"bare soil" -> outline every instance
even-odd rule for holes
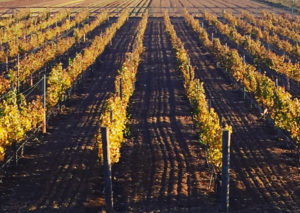
[[[271,69],[266,65],[263,64],[259,66],[258,71],[260,68],[260,72],[265,74],[274,81],[278,80],[278,85],[284,87],[291,94],[293,98],[300,98],[300,84],[296,80],[289,78],[284,74]],[[222,44],[228,43],[226,44],[231,48],[237,49],[239,53],[241,56],[245,55],[246,62],[251,64],[253,65],[255,64],[253,58],[246,49],[242,47],[237,45],[235,42],[231,41],[228,37],[223,35],[218,29],[213,26],[209,25],[207,21],[203,21],[200,17],[200,21],[204,23],[203,27],[204,26],[210,36],[213,32],[215,38],[219,38]],[[274,49],[272,48],[271,48],[271,49],[274,53],[278,55],[283,55]],[[228,22],[222,18],[218,18],[225,24],[228,24]],[[244,35],[243,31],[239,29],[238,28],[238,32]],[[267,43],[262,42],[262,44],[264,44],[266,48],[268,48]],[[289,82],[290,87],[287,87],[287,82]]]
[[[131,50],[135,31],[138,21],[137,19],[130,19],[118,32],[112,42],[112,46],[108,47],[100,58],[99,57],[94,67],[94,72],[89,75],[78,90],[67,103],[64,112],[52,120],[48,128],[48,134],[38,142],[34,141],[25,149],[25,158],[21,160],[18,166],[8,171],[1,185],[0,201],[1,205],[0,212],[51,212],[55,211],[62,212],[82,212],[94,209],[91,201],[95,198],[97,194],[101,194],[103,187],[102,182],[101,167],[99,166],[95,136],[97,132],[98,128],[99,117],[105,101],[113,90],[114,81],[117,71],[125,57],[125,53]]]
[[[136,85],[136,89],[131,99],[129,112],[132,116],[130,128],[133,136],[123,146],[120,162],[113,167],[116,204],[117,211],[126,212],[150,212],[157,211],[170,212],[185,211],[197,207],[197,211],[212,211],[212,202],[213,198],[212,191],[208,190],[209,182],[209,175],[205,162],[205,154],[195,131],[191,115],[191,109],[183,85],[182,79],[176,65],[176,59],[169,39],[164,29],[163,18],[150,18],[144,39],[145,49],[142,62],[139,68]]]
[[[131,116],[129,127],[131,134],[122,148],[120,162],[113,166],[113,180],[115,207],[118,212],[219,212],[219,199],[209,186],[210,172],[206,164],[204,148],[198,141],[198,136],[192,120],[191,109],[183,87],[183,80],[178,70],[174,51],[164,27],[163,18],[153,18],[149,19],[144,40],[145,49],[139,69],[135,91],[130,101],[129,112]],[[64,112],[52,119],[49,125],[49,133],[38,141],[33,141],[25,148],[25,156],[17,167],[6,171],[6,175],[0,187],[0,212],[95,212],[104,211],[105,207],[103,184],[103,171],[98,161],[95,137],[98,127],[99,118],[105,101],[113,90],[113,84],[117,71],[124,59],[126,52],[131,50],[138,19],[131,17],[117,33],[112,43],[98,59],[91,72],[66,104]],[[212,105],[223,120],[233,126],[231,161],[231,212],[300,212],[300,177],[296,162],[296,155],[283,138],[275,132],[273,127],[259,117],[258,110],[250,107],[247,101],[243,100],[243,95],[222,70],[216,68],[213,56],[202,47],[196,34],[187,26],[182,18],[171,18],[175,28],[189,53],[192,63],[196,68],[197,78],[204,82],[207,97],[212,100]],[[151,4],[153,15],[163,12],[163,8],[158,8],[158,13],[154,7],[173,7],[175,15],[179,15],[185,5],[191,5],[190,10],[199,15],[198,5],[211,12],[219,13],[225,7],[237,12],[248,7],[250,12],[256,13],[261,4],[250,1],[221,1],[169,0],[163,1],[153,0]],[[123,3],[129,5],[132,1]]]
[[[168,9],[170,16],[182,16],[183,8],[185,8],[191,13],[196,16],[200,16],[203,11],[205,11],[219,16],[223,10],[229,11],[235,14],[240,14],[243,9],[251,13],[256,14],[260,14],[261,10],[265,10],[270,11],[276,13],[285,13],[286,11],[276,8],[272,7],[268,5],[251,0],[245,0],[241,1],[237,0],[218,0],[214,1],[198,0],[166,0],[162,1],[158,0],[153,0],[150,6],[151,10],[157,16],[162,16],[164,11],[164,10]]]
[[[75,1],[77,0],[10,0],[6,1],[2,1],[0,2],[0,6],[7,7],[34,7],[53,6],[61,5],[68,6],[72,6],[76,5],[77,6],[82,5],[88,6],[86,5],[98,2],[99,4],[99,1],[93,0]],[[70,4],[69,5],[66,3],[70,2]]]
[[[300,210],[300,176],[296,161],[296,155],[295,150],[288,146],[286,141],[274,132],[273,127],[269,125],[266,121],[259,119],[259,112],[255,108],[251,108],[247,101],[243,100],[243,94],[229,79],[220,69],[216,69],[213,56],[204,49],[196,35],[191,28],[187,26],[182,18],[172,20],[178,35],[185,44],[190,56],[192,64],[196,67],[197,77],[204,82],[207,98],[211,99],[212,105],[220,117],[233,127],[231,161],[231,205],[233,211],[250,212],[296,212]]]
[[[219,0],[215,1],[197,0],[152,0],[149,5],[146,4],[147,0],[136,1],[134,0],[125,0],[127,1],[119,0],[100,0],[102,1],[94,0],[86,0],[82,1],[72,0],[11,0],[9,1],[4,1],[0,2],[0,6],[5,7],[46,7],[53,6],[64,7],[83,6],[81,7],[89,6],[100,7],[109,6],[115,7],[126,6],[149,7],[151,13],[155,16],[162,16],[165,9],[167,9],[172,16],[182,16],[183,8],[187,8],[189,12],[193,13],[195,16],[199,15],[204,11],[206,11],[218,15],[224,10],[232,12],[234,14],[240,14],[242,10],[246,10],[254,14],[259,14],[261,10],[267,10],[276,13],[286,13],[286,11],[282,9],[273,7],[269,5],[265,4],[252,0],[245,0],[241,1],[237,0]],[[112,9],[113,13],[120,10]]]

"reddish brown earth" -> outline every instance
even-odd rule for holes
[[[272,127],[265,121],[260,120],[258,110],[250,108],[247,102],[243,101],[243,93],[236,87],[232,83],[221,70],[215,68],[215,62],[213,57],[202,47],[196,34],[185,23],[183,19],[173,19],[173,23],[180,39],[185,42],[185,47],[189,53],[193,65],[197,67],[196,72],[199,79],[204,82],[207,98],[212,99],[212,105],[220,117],[233,127],[231,161],[231,202],[233,211],[252,212],[295,212],[300,211],[300,176],[296,161],[297,157],[295,151],[287,146],[287,142],[275,133]]]
[[[101,7],[105,6],[112,6],[116,7],[129,5],[133,7],[149,7],[151,13],[155,16],[161,16],[166,8],[172,16],[181,16],[182,14],[183,8],[187,8],[192,14],[198,15],[204,11],[219,15],[222,10],[230,11],[234,14],[239,14],[242,10],[246,10],[254,14],[258,14],[262,10],[266,10],[277,13],[283,13],[287,11],[276,8],[270,6],[266,4],[260,3],[253,0],[219,0],[215,1],[197,0],[150,0],[152,1],[142,0],[139,1],[135,0],[113,0],[109,1],[103,0],[102,1],[96,0],[85,0],[81,2],[77,2],[72,0],[12,0],[0,2],[0,6],[9,7],[21,7],[19,6],[32,7],[57,6],[61,5],[65,7],[80,6],[84,7],[89,6]],[[70,4],[66,3],[70,2]]]
[[[55,6],[57,4],[63,3],[67,1],[64,0],[14,0],[10,1],[4,1],[0,2],[0,5],[4,7],[21,7],[25,6],[27,7],[34,6],[39,5],[37,6],[47,5],[49,4]]]
[[[103,104],[113,90],[113,83],[119,67],[124,59],[126,52],[131,50],[131,45],[138,20],[132,19],[126,23],[118,32],[112,42],[112,46],[106,49],[95,65],[93,74],[90,74],[78,90],[67,103],[65,112],[51,120],[48,130],[48,134],[43,137],[40,142],[32,141],[25,150],[25,159],[21,160],[17,168],[9,170],[3,180],[4,184],[1,184],[0,197],[0,212],[25,212],[29,211],[42,212],[51,212],[55,211],[68,212],[82,212],[91,208],[89,201],[95,198],[97,194],[102,194],[101,190],[103,187],[101,169],[98,162],[96,141],[94,137],[97,132],[99,119]]]
[[[204,11],[206,11],[213,14],[220,15],[223,10],[229,11],[235,14],[240,14],[242,10],[246,10],[254,14],[258,14],[262,10],[266,10],[271,11],[277,13],[282,13],[286,11],[276,8],[251,0],[242,0],[244,1],[236,0],[215,0],[217,1],[197,0],[152,0],[150,7],[154,14],[158,16],[163,15],[164,10],[167,9],[171,16],[182,16],[183,8],[187,8],[189,12],[196,16],[201,14]]]
[[[164,29],[163,18],[150,18],[144,39],[145,51],[143,55],[143,60],[139,68],[136,85],[136,89],[131,99],[129,112],[132,116],[130,128],[133,136],[127,141],[122,150],[120,162],[112,168],[116,179],[114,183],[116,200],[116,207],[119,211],[142,212],[162,211],[175,212],[181,210],[186,210],[197,207],[197,211],[212,211],[212,192],[208,190],[209,182],[209,174],[206,167],[203,149],[198,141],[191,115],[191,109],[184,89],[182,80],[176,66],[176,59],[170,41]]]
[[[204,148],[198,141],[191,115],[191,109],[184,91],[181,75],[177,68],[175,54],[165,30],[162,18],[150,18],[146,31],[144,41],[145,48],[137,77],[136,88],[129,105],[131,135],[122,148],[122,156],[119,163],[113,166],[113,182],[115,205],[117,212],[219,212],[219,202],[213,190],[209,188],[210,172],[206,165]],[[66,104],[65,111],[51,120],[48,133],[39,142],[33,141],[25,148],[25,157],[16,168],[9,169],[0,187],[0,212],[98,212],[104,210],[105,206],[103,191],[103,171],[98,162],[96,142],[94,136],[97,132],[99,118],[105,101],[113,90],[114,79],[127,51],[131,50],[131,45],[137,24],[137,19],[131,18],[117,33],[112,43],[98,59],[94,67],[94,72],[88,75],[76,92]],[[220,69],[216,69],[214,57],[202,47],[195,33],[184,22],[182,18],[178,19],[173,18],[174,27],[189,53],[192,63],[196,68],[197,78],[204,82],[206,93],[220,117],[233,126],[231,161],[231,212],[300,212],[300,177],[296,162],[296,155],[283,138],[276,134],[272,126],[260,119],[258,111],[249,107],[248,103],[243,100],[241,92]],[[217,13],[224,8],[230,6],[236,11],[246,6],[252,7],[251,12],[255,12],[259,6],[251,1],[222,1],[213,2],[189,0],[183,1],[161,1],[153,0],[151,5],[162,7],[171,7],[189,5],[193,7],[201,6]],[[150,12],[157,14],[154,7]],[[175,8],[173,12],[183,11]],[[127,1],[124,5],[132,4]],[[118,4],[113,1],[112,6]]]
[[[129,112],[132,116],[131,125],[132,136],[122,148],[122,156],[119,164],[114,165],[113,170],[115,179],[114,186],[116,209],[121,212],[150,212],[154,211],[173,212],[219,212],[219,201],[209,189],[209,170],[205,164],[205,155],[203,149],[197,140],[197,134],[194,130],[189,105],[184,93],[183,83],[179,73],[176,69],[176,60],[168,37],[164,31],[163,20],[158,18],[150,21],[146,33],[144,41],[146,48],[143,61],[139,69],[136,89],[131,101]],[[243,101],[243,95],[240,91],[221,70],[215,68],[214,58],[200,45],[196,34],[184,23],[183,19],[172,19],[180,38],[184,41],[191,58],[192,64],[197,67],[196,74],[205,84],[206,96],[212,100],[212,105],[222,119],[233,127],[232,137],[230,199],[232,212],[298,212],[300,208],[300,177],[296,162],[296,154],[283,138],[276,134],[272,126],[260,119],[258,110],[250,108],[247,101]]]
[[[261,65],[260,68],[263,72],[275,82],[277,77],[278,81],[278,85],[287,88],[286,83],[287,85],[287,79],[289,79],[289,82],[290,86],[288,90],[288,92],[293,96],[291,97],[300,99],[300,83],[295,80],[289,78],[284,74],[277,72],[276,71],[269,68],[265,65]],[[238,49],[240,55],[246,55],[246,61],[250,62],[248,63],[254,64],[253,61],[253,56],[252,58],[245,48],[241,47],[236,48],[237,44],[236,43],[231,41],[228,37],[222,35],[222,33],[212,26],[208,26],[208,22],[203,22],[205,23],[204,25],[209,33],[210,34],[213,32],[215,36],[218,36],[223,44],[226,42],[229,46],[229,47],[233,48]],[[271,46],[270,49],[272,51],[276,54],[278,55],[282,55],[282,50],[279,50],[274,47]],[[230,24],[225,19],[221,18],[218,18],[225,24]],[[241,29],[237,28],[238,32],[243,35],[245,35],[245,32]],[[296,59],[291,56],[287,55],[286,57],[292,60],[293,61],[297,61],[297,59]],[[263,45],[267,48],[268,48],[267,42],[261,41]]]
[[[77,6],[77,4],[86,5],[86,6],[89,4],[98,2],[98,3],[102,1],[90,0],[85,0],[81,2],[76,3],[76,0],[9,0],[7,1],[2,1],[0,2],[0,6],[9,7],[24,7],[22,6],[31,7],[29,6],[33,7],[46,5],[55,6],[60,4],[64,4],[68,2],[74,2]],[[67,6],[73,6],[71,5],[73,4],[69,5]]]

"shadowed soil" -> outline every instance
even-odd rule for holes
[[[259,111],[249,106],[249,102],[243,100],[243,94],[229,79],[221,70],[215,68],[215,61],[212,55],[207,52],[201,45],[196,33],[185,23],[183,18],[172,20],[178,35],[185,44],[185,47],[189,53],[192,64],[197,67],[196,71],[196,75],[200,80],[204,82],[207,98],[211,100],[212,104],[219,116],[226,122],[233,127],[231,154],[231,202],[232,210],[246,212],[296,212],[300,210],[300,177],[296,162],[296,155],[295,151],[287,146],[287,142],[274,132],[273,128],[265,121],[259,119]]]
[[[102,193],[103,185],[101,169],[98,162],[97,149],[95,137],[98,127],[99,117],[105,101],[114,88],[114,81],[117,71],[125,57],[125,53],[131,50],[136,28],[138,23],[138,19],[129,19],[117,33],[112,42],[111,46],[107,47],[103,54],[98,58],[96,63],[93,67],[93,71],[86,78],[67,103],[64,112],[52,119],[49,125],[47,134],[37,143],[32,141],[25,150],[25,158],[21,160],[17,168],[8,171],[4,179],[0,194],[1,212],[25,212],[29,211],[42,212],[83,212],[89,210],[89,201]]]
[[[204,151],[197,139],[198,137],[193,124],[190,105],[186,96],[181,75],[177,68],[176,58],[169,39],[166,33],[162,18],[150,18],[146,31],[144,39],[145,50],[142,61],[139,67],[135,91],[130,102],[129,112],[132,116],[130,127],[132,136],[123,147],[120,162],[113,167],[115,179],[114,183],[116,203],[116,209],[120,211],[140,212],[163,211],[167,212],[186,211],[197,206],[197,211],[211,211],[211,203],[213,199],[209,187],[209,174],[205,162]]]

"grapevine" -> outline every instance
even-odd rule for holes
[[[29,40],[23,38],[20,38],[16,40],[10,40],[8,43],[8,50],[5,50],[8,52],[8,56],[12,58],[13,57],[18,56],[16,55],[23,52],[27,52],[33,49],[38,47],[45,42],[50,40],[68,30],[69,30],[77,24],[80,23],[85,20],[88,16],[88,12],[86,11],[82,11],[77,15],[73,21],[71,21],[68,19],[60,26],[54,27],[53,29],[49,29],[45,32],[41,31],[38,31],[31,35]],[[6,60],[2,57],[2,61]]]
[[[36,71],[40,69],[49,61],[55,58],[56,56],[61,55],[71,48],[76,41],[76,39],[72,36],[70,37],[62,38],[58,40],[56,44],[52,43],[46,46],[40,50],[36,53],[33,53],[25,57],[24,59],[20,60],[19,67],[18,71],[18,64],[12,69],[10,69],[9,74],[9,78],[11,82],[15,85],[17,85],[17,81],[24,82]],[[97,26],[108,18],[108,13],[104,11],[103,13],[99,14],[95,20],[91,23],[86,25],[89,27],[84,27],[79,30],[79,32],[83,31],[87,32],[93,30]],[[83,35],[83,33],[80,34]]]
[[[299,45],[292,45],[289,41],[280,39],[278,35],[270,33],[271,32],[265,29],[263,32],[260,28],[259,28],[248,23],[242,20],[237,18],[229,13],[225,12],[224,11],[223,16],[230,24],[232,24],[235,28],[236,26],[243,30],[246,34],[251,36],[253,35],[257,39],[259,39],[267,43],[272,45],[278,49],[279,50],[283,51],[289,55],[289,56],[293,57],[298,60],[300,59],[300,50],[298,46]]]
[[[186,51],[182,42],[177,36],[173,26],[167,13],[167,11],[164,16],[165,25],[167,31],[170,36],[172,45],[176,52],[176,57],[179,64],[179,68],[184,78],[184,84],[187,95],[190,102],[195,112],[194,116],[193,116],[196,126],[200,133],[199,136],[200,140],[203,144],[207,145],[207,159],[209,164],[213,165],[217,172],[220,172],[222,167],[222,128],[220,125],[220,120],[217,114],[213,108],[209,108],[208,105],[203,85],[203,82],[200,82],[199,79],[195,79],[195,72],[193,67],[191,66],[187,51]],[[203,42],[207,42],[205,33],[202,33],[202,31],[197,31],[204,35]],[[231,127],[227,126],[224,128],[231,130]]]
[[[0,120],[0,161],[4,159],[5,155],[5,151],[6,147],[10,146],[14,143],[21,142],[24,138],[27,132],[31,131],[39,126],[43,120],[44,116],[44,110],[41,97],[37,96],[33,101],[27,102],[22,94],[17,94],[16,90],[11,90],[0,103],[0,109],[1,113]]]
[[[298,23],[294,20],[291,19],[293,18],[286,14],[284,18],[282,15],[277,15],[270,13],[266,11],[262,11],[261,13],[261,17],[265,20],[270,20],[273,24],[274,25],[281,26],[279,27],[290,29],[288,30],[294,31],[298,33],[300,32],[300,24]]]
[[[271,69],[275,70],[277,72],[282,73],[288,76],[288,77],[297,81],[300,81],[300,63],[293,64],[291,61],[285,62],[285,56],[279,56],[272,52],[267,50],[258,40],[255,41],[250,38],[250,36],[243,36],[234,28],[232,28],[227,25],[221,23],[216,17],[211,15],[204,11],[204,19],[217,28],[222,34],[227,36],[227,37],[238,45],[243,46],[253,58],[256,65],[260,67],[263,64],[267,65]]]
[[[68,10],[61,10],[52,17],[48,18],[49,17],[49,13],[50,12],[46,11],[40,15],[42,16],[36,17],[32,17],[32,18],[28,20],[20,21],[9,26],[6,25],[6,27],[1,29],[0,32],[0,42],[1,44],[7,42],[13,42],[18,39],[17,38],[31,34],[36,33],[34,32],[40,31],[54,24],[70,15],[70,11]],[[15,19],[13,17],[11,22],[18,20],[19,19]]]
[[[255,18],[251,15],[249,13],[243,12],[242,15],[243,18],[250,21],[255,25],[259,27],[263,27],[266,30],[271,31],[288,39],[298,42],[300,41],[300,37],[299,32],[296,32],[287,28],[282,27],[273,25],[272,21],[271,19],[265,20],[267,19],[257,19]]]
[[[52,69],[49,76],[47,84],[48,84],[47,89],[48,98],[47,102],[49,106],[55,106],[59,101],[64,100],[66,90],[70,88],[72,84],[82,72],[86,70],[89,66],[93,64],[97,57],[104,51],[105,47],[110,41],[113,37],[118,29],[124,24],[128,16],[128,11],[124,11],[120,16],[117,22],[107,29],[105,33],[95,37],[94,41],[92,43],[89,47],[85,49],[83,54],[78,52],[77,54],[70,64],[72,64],[64,71],[61,64],[59,64]]]
[[[127,121],[127,109],[129,102],[129,100],[132,95],[134,91],[134,85],[136,80],[136,76],[141,55],[144,50],[143,41],[144,33],[146,29],[148,18],[148,11],[144,15],[137,28],[137,34],[134,41],[133,48],[132,52],[128,53],[126,58],[122,65],[121,69],[118,71],[119,75],[115,79],[116,90],[112,96],[106,101],[106,106],[100,118],[100,126],[108,127],[110,144],[111,160],[112,163],[118,163],[120,156],[120,149],[123,142],[123,136]],[[103,160],[102,145],[102,141],[100,131],[97,136],[99,157]],[[120,90],[120,81],[123,81],[122,88],[122,98],[119,93]],[[112,121],[110,116],[111,112],[113,116]]]
[[[256,71],[252,65],[246,64],[235,49],[232,49],[220,43],[219,39],[214,39],[213,44],[206,42],[210,45],[203,45],[210,50],[211,50],[222,67],[230,72],[237,81],[244,85],[247,91],[253,94],[260,105],[268,109],[270,116],[273,120],[276,126],[290,133],[291,137],[299,147],[300,143],[300,101],[296,98],[293,99],[289,93],[285,91],[283,87],[276,86],[272,80],[266,76]],[[201,32],[205,30],[200,25],[196,25],[196,20],[189,14],[185,10],[185,21],[191,26],[198,28],[195,32]],[[203,35],[198,33],[199,37]]]

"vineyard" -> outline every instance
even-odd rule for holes
[[[55,0],[31,1],[12,0],[0,2],[0,212],[113,212],[143,212],[300,212],[300,14],[262,1],[247,1],[145,0]],[[226,167],[230,163],[227,201],[224,196]],[[225,149],[225,134],[229,135],[229,156]],[[224,209],[224,198],[229,206]]]

